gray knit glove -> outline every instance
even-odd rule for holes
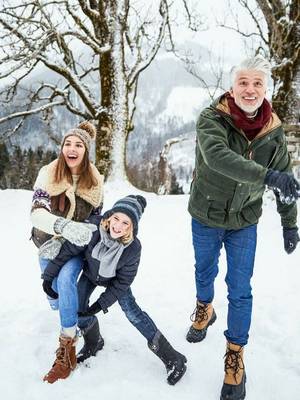
[[[97,230],[97,226],[93,224],[87,223],[76,222],[60,217],[55,222],[53,228],[56,234],[58,234],[62,236],[70,242],[78,246],[82,246],[87,245],[90,241],[92,237],[93,232]]]
[[[45,259],[53,260],[58,254],[65,239],[61,237],[59,238],[52,238],[44,243],[39,249],[39,257],[41,257]]]

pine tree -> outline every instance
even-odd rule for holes
[[[24,189],[32,189],[36,176],[37,164],[36,160],[37,156],[37,152],[34,152],[30,147],[27,153],[27,158],[26,162],[27,166],[26,171],[26,175],[24,178]]]
[[[9,155],[6,144],[4,143],[0,143],[0,187],[1,189],[5,189],[7,188],[6,175],[7,170],[9,167],[10,160]]]
[[[10,166],[9,170],[7,174],[8,188],[13,188],[17,189],[23,187],[23,177],[21,173],[22,168],[24,168],[23,162],[24,158],[23,157],[23,153],[20,147],[16,146],[10,158]]]

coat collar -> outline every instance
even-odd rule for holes
[[[104,180],[103,175],[101,175],[93,164],[91,164],[92,173],[98,184],[90,189],[77,188],[75,192],[72,184],[71,184],[65,179],[58,183],[54,183],[54,175],[57,163],[56,159],[47,166],[48,172],[47,176],[46,191],[52,196],[56,196],[64,192],[71,202],[72,203],[73,199],[75,202],[75,194],[90,204],[94,207],[97,207],[101,204],[103,196],[103,184]]]
[[[279,118],[276,113],[272,112],[271,115],[270,119],[265,125],[262,129],[257,135],[256,138],[258,138],[264,136],[275,129],[281,125],[281,122]],[[217,109],[217,111],[219,111],[224,114],[226,114],[231,118],[229,105],[227,100],[225,96],[223,95],[222,95],[213,103],[213,107]]]

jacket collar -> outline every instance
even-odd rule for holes
[[[101,175],[93,164],[91,164],[92,173],[98,184],[90,189],[77,188],[75,192],[72,184],[71,184],[65,179],[58,183],[54,183],[54,177],[55,169],[57,164],[57,160],[55,160],[48,165],[48,180],[46,186],[46,191],[52,196],[56,196],[64,192],[65,192],[67,197],[71,200],[74,200],[75,194],[81,198],[86,201],[94,207],[98,207],[102,201],[103,189],[103,176]]]
[[[265,125],[260,132],[256,135],[255,139],[266,135],[278,127],[282,125],[282,124],[279,118],[275,112],[272,112],[270,119]],[[228,102],[226,98],[223,93],[218,99],[212,103],[212,107],[218,112],[230,118],[232,124],[234,125],[234,124],[231,117]]]

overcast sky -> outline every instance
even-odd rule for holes
[[[216,0],[212,2],[197,1],[197,8],[203,17],[204,24],[206,29],[197,33],[192,32],[183,27],[177,29],[177,40],[183,41],[190,40],[194,40],[212,50],[212,52],[222,57],[230,63],[234,63],[251,54],[251,44],[252,40],[246,39],[249,47],[245,46],[245,39],[239,34],[233,30],[218,27],[218,22],[225,22],[229,26],[235,26],[235,20],[237,20],[239,25],[240,30],[247,32],[254,32],[255,28],[254,23],[246,10],[238,4],[238,0]],[[255,0],[249,0],[248,3],[254,10],[256,4]],[[176,0],[179,2],[182,0]]]

